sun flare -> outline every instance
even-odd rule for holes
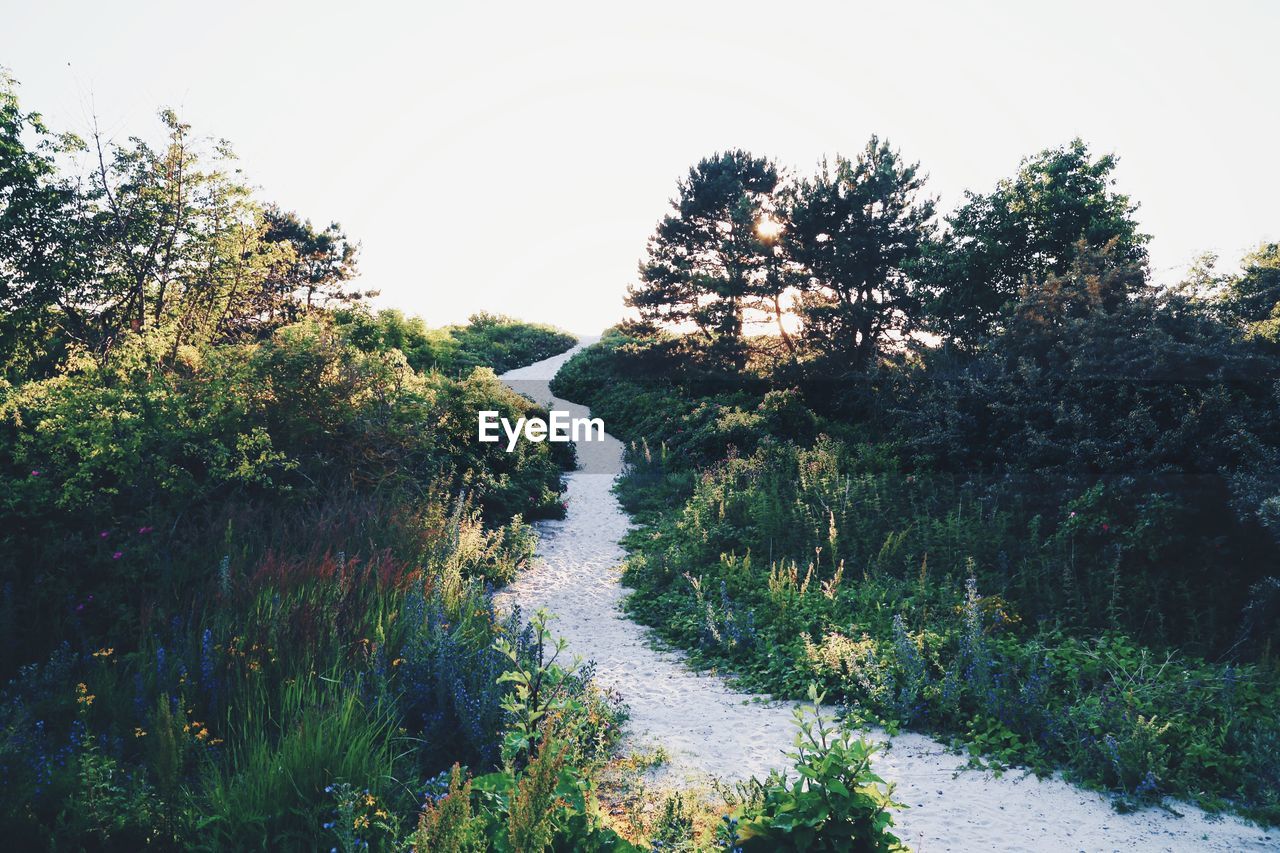
[[[782,232],[782,224],[773,219],[766,214],[758,222],[756,228],[757,233],[761,238],[768,239],[776,238]]]

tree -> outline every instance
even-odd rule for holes
[[[796,306],[803,323],[802,339],[828,362],[859,372],[871,367],[891,334],[905,336],[914,329],[920,314],[920,299],[908,272],[933,227],[934,201],[917,197],[925,182],[917,164],[906,164],[888,144],[873,136],[855,161],[838,156],[833,167],[824,161],[817,177],[799,181],[786,195],[787,228],[784,235],[787,257],[799,267],[800,291]]]
[[[210,340],[234,328],[260,309],[254,300],[272,268],[286,258],[281,247],[265,240],[267,227],[261,206],[252,198],[249,188],[224,168],[235,158],[226,142],[216,142],[210,158],[191,137],[190,127],[168,109],[159,113],[168,135],[160,149],[135,136],[124,145],[110,145],[94,134],[97,165],[81,203],[92,232],[96,271],[92,294],[103,329],[99,347],[106,350],[121,331],[160,330],[170,338],[174,351],[183,344]]]
[[[83,311],[84,295],[93,265],[85,250],[83,233],[76,218],[76,187],[58,173],[57,159],[60,155],[83,148],[83,142],[73,136],[51,134],[37,113],[23,112],[17,96],[15,81],[0,69],[0,316],[0,367],[8,367],[16,356],[25,364],[39,358],[40,353],[29,352],[33,343],[52,336],[58,317],[74,338],[86,337],[88,320]]]
[[[771,209],[772,196],[779,182],[778,169],[769,161],[738,150],[716,154],[699,162],[678,185],[678,196],[670,202],[674,211],[663,218],[648,244],[647,257],[640,263],[640,282],[628,289],[627,304],[638,309],[643,320],[660,325],[677,326],[691,323],[695,327],[697,340],[712,361],[739,370],[746,364],[744,325],[746,313],[773,285],[767,270],[774,248],[762,235],[760,225]]]
[[[1091,516],[1118,532],[1071,546],[1075,592],[1102,626],[1114,587],[1102,579],[1123,576],[1125,621],[1136,629],[1168,631],[1160,640],[1211,645],[1227,638],[1221,628],[1236,623],[1250,586],[1275,564],[1280,533],[1280,387],[1275,382],[1275,355],[1264,342],[1246,339],[1204,301],[1146,286],[1143,268],[1116,260],[1113,243],[1095,251],[1083,243],[1068,268],[1027,286],[1003,329],[974,354],[936,349],[925,353],[923,370],[903,372],[894,423],[917,470],[946,472],[981,490],[991,501],[1052,524],[1061,523],[1064,538]],[[1167,617],[1163,628],[1145,621],[1155,606]]]
[[[50,134],[36,114],[21,111],[12,79],[0,75],[0,313],[0,369],[48,362],[53,351],[72,341],[105,359],[121,336],[134,331],[159,337],[175,354],[181,346],[252,334],[294,318],[312,306],[360,298],[344,289],[354,274],[357,249],[336,224],[319,231],[295,215],[257,202],[233,165],[234,156],[225,142],[201,143],[171,110],[159,113],[166,134],[158,146],[136,136],[117,144],[93,134],[91,148],[73,136]],[[63,167],[66,153],[89,150],[94,166],[87,175],[68,174]]]
[[[284,211],[275,205],[267,205],[264,211],[266,230],[264,240],[272,244],[289,247],[290,251],[271,270],[266,283],[274,311],[282,308],[290,312],[290,320],[299,312],[335,303],[348,305],[374,293],[363,293],[347,290],[346,283],[356,276],[359,247],[348,238],[338,223],[332,223],[322,230],[317,230],[309,220],[301,219],[296,213]]]
[[[1267,243],[1245,256],[1241,263],[1241,273],[1228,279],[1222,298],[1223,311],[1231,321],[1241,326],[1252,335],[1275,341],[1280,340],[1280,243]]]
[[[1077,139],[1066,146],[1046,150],[1025,160],[1014,179],[1001,181],[990,195],[966,194],[966,202],[947,218],[948,231],[928,252],[924,276],[934,294],[929,307],[932,330],[960,348],[971,349],[1003,325],[1024,284],[1067,271],[1080,239],[1092,250],[1113,244],[1112,253],[1118,264],[1146,267],[1148,235],[1140,234],[1132,215],[1138,207],[1126,196],[1113,191],[1116,157],[1109,155],[1093,158],[1084,142]]]
[[[1028,283],[1023,287],[1009,331],[1010,336],[1020,333],[1030,326],[1047,339],[1053,338],[1066,325],[1073,321],[1086,318],[1095,311],[1114,313],[1132,296],[1146,293],[1145,269],[1116,260],[1115,239],[1096,251],[1083,238],[1076,243],[1076,253],[1069,267],[1062,273],[1051,272],[1042,280]]]

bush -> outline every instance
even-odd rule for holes
[[[809,707],[796,709],[797,751],[793,754],[795,779],[774,775],[760,785],[760,795],[727,820],[726,832],[743,850],[798,851],[902,851],[908,849],[889,831],[893,823],[890,809],[904,807],[891,799],[892,788],[871,769],[871,758],[877,749],[864,740],[854,738],[846,729],[833,729],[819,710],[824,696],[811,687]]]
[[[619,497],[645,524],[626,539],[630,612],[705,665],[728,669],[748,688],[797,697],[815,680],[865,722],[927,729],[965,742],[974,761],[997,768],[1020,763],[1043,773],[1059,768],[1078,781],[1116,792],[1120,806],[1153,803],[1170,794],[1193,799],[1210,808],[1230,807],[1268,822],[1279,819],[1275,763],[1255,744],[1270,743],[1280,722],[1268,704],[1280,696],[1263,615],[1272,606],[1266,581],[1239,586],[1268,563],[1242,566],[1243,555],[1269,548],[1260,528],[1231,519],[1227,493],[1157,492],[1145,493],[1137,478],[1038,479],[928,463],[918,449],[869,423],[850,423],[794,411],[801,402],[792,391],[705,390],[673,370],[653,371],[665,344],[613,334],[570,359],[555,382],[559,393],[587,402],[631,443]],[[952,441],[962,421],[938,422],[937,440]],[[1052,484],[1061,503],[1046,505],[1036,483]],[[925,418],[931,395],[949,392],[924,386],[919,415]],[[1247,601],[1251,617],[1236,621],[1231,610]],[[968,439],[975,453],[985,446],[976,433]],[[1227,643],[1225,660],[1206,662]],[[1210,575],[1234,578],[1225,590]],[[1019,440],[1010,436],[1006,451],[1011,459]]]
[[[554,356],[575,345],[577,339],[559,329],[544,325],[528,323],[504,316],[482,313],[471,316],[468,324],[428,330],[421,318],[406,318],[401,312],[389,309],[374,314],[352,310],[336,312],[335,319],[355,346],[366,352],[400,351],[413,369],[419,372],[435,371],[451,377],[464,377],[477,367],[488,367],[500,373]]]

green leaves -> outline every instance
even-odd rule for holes
[[[577,668],[577,662],[567,670],[557,665],[556,660],[568,645],[563,638],[551,639],[548,624],[551,618],[547,611],[540,609],[529,622],[533,633],[533,659],[526,659],[508,637],[500,637],[494,641],[494,648],[510,660],[512,667],[497,678],[500,684],[513,684],[515,689],[503,699],[503,708],[510,714],[509,730],[504,739],[503,760],[509,764],[523,765],[543,736],[542,726],[550,714],[568,710],[572,703],[562,689],[564,682]]]
[[[809,704],[795,709],[797,751],[791,754],[795,779],[773,776],[763,784],[763,800],[743,806],[735,818],[741,822],[739,830],[745,850],[777,850],[816,851],[857,849],[872,851],[893,851],[906,849],[889,830],[893,823],[890,809],[904,807],[891,799],[892,787],[870,768],[877,747],[853,735],[846,727],[830,725],[822,711],[823,696],[812,683],[809,688]]]
[[[934,201],[917,197],[925,183],[918,164],[907,163],[885,142],[873,136],[854,160],[838,156],[833,164],[823,162],[817,176],[800,180],[786,190],[783,204],[788,222],[782,238],[787,259],[796,266],[795,278],[801,292],[796,308],[803,325],[801,336],[810,351],[823,359],[824,371],[860,371],[874,366],[877,354],[892,334],[908,333],[921,319],[921,299],[909,272],[933,229]]]
[[[935,330],[964,348],[972,348],[1005,322],[1024,282],[1065,272],[1076,252],[1077,241],[1083,241],[1088,250],[1098,250],[1111,243],[1122,266],[1145,266],[1148,236],[1138,233],[1133,214],[1138,206],[1113,189],[1116,158],[1110,155],[1093,157],[1084,141],[1077,139],[1067,145],[1043,151],[1024,160],[1015,178],[1001,181],[989,195],[969,193],[964,204],[947,218],[950,230],[928,255],[921,274],[935,295],[929,310]]]
[[[640,269],[640,282],[628,290],[627,302],[648,322],[674,324],[692,322],[697,328],[697,344],[711,365],[740,369],[745,363],[744,314],[756,301],[780,294],[785,286],[772,271],[773,245],[757,229],[774,202],[771,198],[780,178],[774,163],[741,150],[720,152],[699,162],[680,183],[670,212],[657,226]]]

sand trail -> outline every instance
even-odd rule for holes
[[[580,470],[567,476],[568,517],[540,523],[537,563],[497,596],[501,607],[517,603],[528,613],[543,607],[556,615],[552,630],[566,639],[573,654],[596,661],[599,683],[619,691],[630,707],[629,742],[637,746],[663,746],[671,758],[656,782],[661,785],[704,784],[710,778],[741,779],[786,766],[794,734],[792,703],[776,703],[731,689],[720,677],[690,670],[677,652],[653,650],[645,629],[623,616],[619,568],[625,553],[618,543],[631,524],[610,490],[622,466],[622,443],[609,436],[604,442],[579,444]],[[907,733],[893,738],[891,749],[878,755],[877,772],[897,785],[894,797],[910,806],[895,817],[898,834],[917,851],[1021,850],[1088,851],[1131,850],[1280,850],[1280,832],[1268,832],[1231,817],[1215,818],[1192,806],[1173,804],[1182,817],[1155,808],[1124,816],[1114,811],[1107,798],[1056,779],[1041,780],[1015,772],[996,778],[982,771],[958,771],[965,761],[928,736]],[[544,404],[584,417],[586,408],[552,397],[547,382],[577,349],[501,376],[510,386]]]

